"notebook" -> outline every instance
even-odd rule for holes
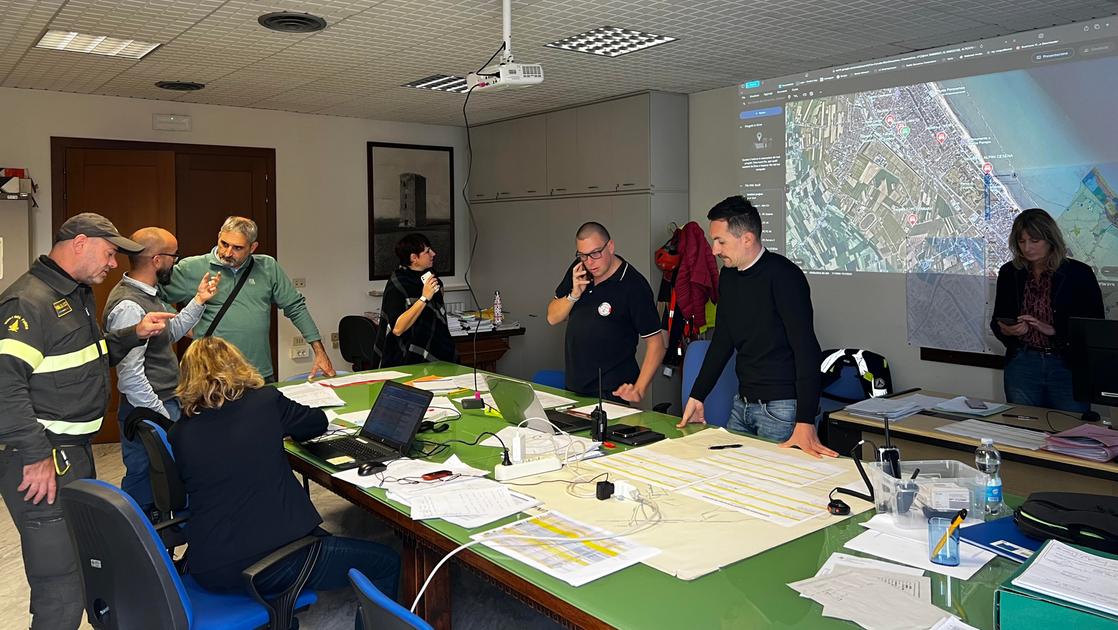
[[[960,539],[965,542],[997,554],[1019,563],[1025,562],[1040,548],[1044,541],[1031,538],[1021,533],[1015,524],[1013,514],[992,521],[960,529]]]
[[[555,433],[552,425],[567,433],[590,429],[591,424],[588,418],[575,416],[554,410],[544,410],[530,383],[488,375],[486,378],[495,404],[505,420],[516,425],[523,423],[529,428],[546,433]]]
[[[383,386],[371,409],[364,425],[358,435],[301,443],[304,449],[340,470],[350,469],[369,462],[383,462],[406,456],[421,421],[433,397],[433,393],[391,381],[385,381]]]

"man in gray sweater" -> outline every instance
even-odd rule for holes
[[[146,344],[132,349],[116,367],[121,396],[118,409],[118,417],[121,429],[121,451],[126,470],[121,486],[147,513],[151,512],[154,500],[149,479],[147,454],[139,440],[129,440],[125,437],[124,422],[134,408],[147,407],[176,422],[180,415],[180,408],[173,394],[179,379],[179,364],[173,344],[194,327],[203,313],[205,303],[215,294],[220,278],[220,273],[213,276],[207,273],[202,279],[193,300],[169,322],[163,333],[148,340]],[[109,295],[104,309],[106,330],[110,331],[133,326],[149,312],[173,312],[174,308],[162,302],[157,295],[156,288],[159,282],[168,280],[172,269],[179,257],[177,238],[167,230],[149,226],[134,233],[131,238],[145,248],[141,253],[129,255],[131,270],[125,273]]]

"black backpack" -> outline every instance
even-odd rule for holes
[[[1038,492],[1032,494],[1014,513],[1015,524],[1025,535],[1041,540],[1054,539],[1110,553],[1118,553],[1118,497],[1101,495],[1061,492]]]

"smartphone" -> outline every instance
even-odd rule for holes
[[[429,270],[428,271],[424,273],[421,277],[421,282],[425,284],[427,283],[430,278],[434,277],[434,273]]]
[[[983,401],[975,398],[967,397],[965,401],[966,406],[972,409],[983,410],[988,408],[987,404]]]
[[[1018,318],[1014,317],[999,317],[995,320],[1005,325],[1010,326],[1017,325],[1015,324],[1019,323]]]

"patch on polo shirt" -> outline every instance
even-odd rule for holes
[[[9,317],[3,322],[7,328],[8,332],[13,333],[19,332],[21,328],[25,331],[29,329],[28,321],[20,315],[16,314]]]
[[[53,303],[54,309],[58,318],[64,317],[72,312],[72,307],[67,299],[63,298]]]
[[[608,302],[602,302],[598,307],[598,312],[601,316],[605,317],[609,316],[612,312],[612,305]]]

